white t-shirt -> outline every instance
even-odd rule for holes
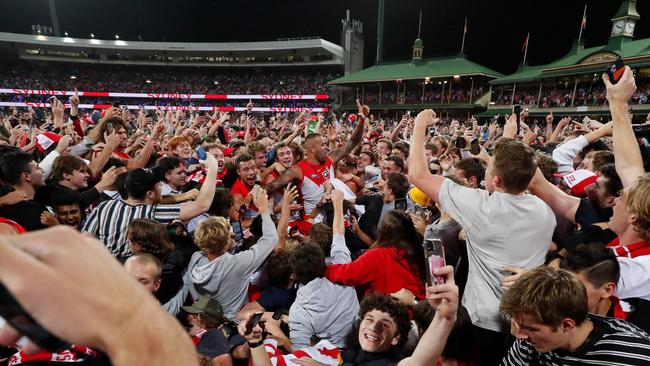
[[[506,275],[503,270],[503,266],[514,266],[529,269],[542,265],[550,245],[556,222],[553,212],[541,199],[529,194],[515,195],[469,188],[457,184],[446,178],[439,193],[440,203],[444,211],[465,229],[469,264],[469,271],[467,283],[463,297],[463,304],[467,309],[474,325],[483,328],[503,333],[502,322],[499,317],[499,307],[502,294],[501,281]]]
[[[621,257],[617,257],[620,267],[620,275],[616,291],[616,296],[620,299],[638,298],[650,301],[650,255],[645,255],[633,258]]]

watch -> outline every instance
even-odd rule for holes
[[[254,342],[247,341],[249,348],[256,348],[264,344],[263,338],[258,341]]]

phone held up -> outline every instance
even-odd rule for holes
[[[262,312],[257,312],[259,313],[256,313],[250,318],[246,324],[246,330],[245,335],[250,335],[255,327],[260,321],[263,314]]]
[[[425,255],[425,262],[427,273],[427,282],[429,286],[444,284],[444,277],[432,274],[434,269],[445,267],[445,261],[444,248],[440,239],[425,239],[424,243],[423,243]]]
[[[612,64],[608,65],[607,70],[606,68],[606,73],[609,77],[609,79],[612,84],[616,84],[622,77],[625,70],[625,65],[622,58],[618,57]]]

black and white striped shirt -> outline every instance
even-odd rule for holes
[[[164,205],[149,205],[145,204],[131,205],[121,200],[109,200],[101,203],[92,211],[83,227],[82,231],[91,233],[101,241],[110,253],[120,261],[126,260],[131,254],[127,239],[127,231],[129,223],[136,219],[144,218],[153,219],[165,225],[178,218],[180,213],[180,204]]]
[[[594,365],[605,366],[650,365],[650,337],[645,332],[633,325],[623,320],[602,317],[590,314],[589,318],[594,324],[594,330],[586,343],[581,346],[574,352],[559,350],[542,353],[536,352],[533,346],[525,340],[517,340],[513,345],[503,360],[501,365],[546,365],[550,366],[565,365]]]

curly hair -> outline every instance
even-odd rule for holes
[[[359,307],[359,324],[365,317],[367,313],[373,310],[377,310],[385,313],[389,315],[395,323],[397,332],[395,336],[399,336],[397,347],[402,347],[408,338],[408,334],[411,328],[411,324],[406,307],[393,299],[389,296],[380,294],[373,294],[364,298]]]
[[[164,225],[155,220],[142,218],[140,219],[136,219],[128,225],[128,233],[127,235],[130,241],[140,246],[142,253],[148,253],[154,256],[160,260],[174,249],[174,246]]]

